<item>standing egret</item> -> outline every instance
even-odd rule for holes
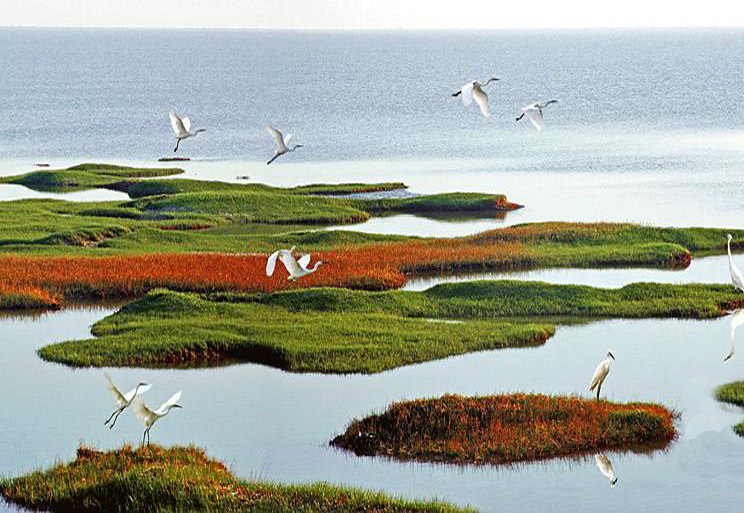
[[[285,137],[276,129],[268,125],[265,129],[273,136],[275,143],[275,148],[273,157],[267,162],[267,165],[271,164],[278,157],[287,153],[295,151],[298,148],[303,147],[303,144],[296,144],[290,147],[290,143],[293,135],[289,134]]]
[[[733,260],[731,252],[730,243],[732,239],[732,235],[727,233],[727,246],[729,266],[730,274],[732,283],[736,289],[744,291],[744,280],[740,271],[736,266]]]
[[[317,261],[312,269],[308,268],[311,258],[310,254],[304,254],[297,261],[292,254],[295,249],[295,245],[289,250],[279,250],[270,255],[267,261],[266,270],[266,276],[273,276],[277,258],[283,263],[289,274],[288,280],[292,281],[313,273],[324,263],[321,261]]]
[[[603,475],[608,478],[611,488],[614,488],[619,478],[615,476],[612,464],[608,457],[605,454],[599,453],[595,455],[595,460],[598,468]]]
[[[493,81],[497,81],[500,79],[494,77],[487,80],[485,84],[480,84],[477,80],[464,85],[459,91],[452,93],[452,97],[462,96],[462,101],[464,106],[467,107],[475,100],[479,107],[482,114],[487,118],[491,117],[491,113],[487,94],[481,89]]]
[[[180,117],[175,111],[171,111],[169,114],[171,125],[177,140],[176,146],[173,151],[176,152],[178,149],[180,141],[196,135],[202,132],[206,132],[206,129],[198,129],[193,132],[190,131],[191,127],[191,123],[189,117]]]
[[[554,103],[558,103],[558,100],[553,99],[548,101],[543,104],[537,103],[522,108],[522,113],[516,120],[517,122],[526,116],[538,131],[542,131],[544,128],[543,109]]]
[[[146,429],[144,430],[142,445],[145,445],[145,437],[147,437],[147,445],[150,441],[149,434],[151,428],[157,420],[165,416],[174,408],[182,408],[182,406],[177,404],[183,391],[178,391],[155,411],[150,410],[144,403],[144,400],[140,397],[134,399],[132,406],[133,412],[136,418],[143,423]]]
[[[612,353],[609,349],[607,353],[607,358],[600,362],[593,375],[590,383],[589,390],[592,391],[596,388],[597,400],[599,400],[601,387],[610,370],[611,361],[615,359],[614,355]]]
[[[739,326],[744,323],[744,308],[735,311],[731,317],[730,322],[730,337],[731,345],[729,353],[723,360],[725,362],[729,360],[734,357],[735,353],[735,337],[736,331]]]
[[[112,429],[117,421],[120,414],[128,407],[132,404],[132,402],[137,396],[146,392],[151,388],[151,385],[143,382],[138,383],[136,387],[125,394],[121,393],[118,388],[114,385],[110,376],[108,373],[104,373],[105,378],[107,383],[107,387],[113,395],[117,407],[103,425],[107,425],[111,422],[109,428]]]

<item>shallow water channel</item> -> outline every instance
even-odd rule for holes
[[[644,510],[663,504],[665,510],[737,511],[744,498],[744,441],[735,436],[730,427],[744,417],[744,410],[719,404],[711,395],[715,386],[744,377],[744,357],[722,361],[730,351],[730,317],[709,321],[673,320],[612,320],[561,328],[543,347],[479,352],[369,375],[338,376],[314,374],[294,374],[256,364],[188,370],[109,369],[117,385],[127,390],[141,379],[154,385],[145,397],[148,404],[158,404],[182,388],[184,410],[176,411],[152,428],[152,442],[166,444],[194,444],[206,448],[211,456],[224,460],[241,477],[293,482],[327,481],[381,490],[413,498],[438,498],[491,511],[542,511],[549,502],[555,511],[570,511],[600,502],[606,511]],[[391,401],[452,393],[479,394],[515,391],[588,394],[586,387],[597,362],[609,347],[618,358],[602,390],[610,400],[658,401],[681,412],[680,439],[667,450],[647,454],[609,453],[618,482],[614,489],[600,472],[593,456],[503,467],[400,463],[382,458],[359,457],[328,447],[328,440],[343,430],[350,418],[385,408]],[[87,337],[91,323],[115,311],[115,307],[88,307],[37,314],[5,314],[0,317],[1,342],[0,385],[4,395],[0,439],[0,475],[11,476],[73,458],[79,442],[106,449],[141,440],[142,429],[127,411],[112,432],[102,425],[113,407],[100,369],[72,369],[40,360],[34,350],[53,341]],[[526,278],[550,279],[550,273],[565,273],[566,281],[615,286],[638,279],[637,273],[658,273],[662,271],[616,270],[597,272],[596,279],[586,270],[528,272]],[[695,261],[683,281],[707,281],[702,269],[726,264],[718,257]]]

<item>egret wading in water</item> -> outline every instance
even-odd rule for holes
[[[206,132],[206,129],[198,129],[193,132],[190,131],[191,127],[191,123],[189,117],[180,117],[175,111],[171,111],[169,114],[171,125],[177,141],[176,145],[173,151],[175,152],[178,150],[180,141],[195,136],[199,133]]]
[[[597,466],[602,474],[609,480],[610,486],[612,488],[614,488],[619,478],[615,476],[612,464],[608,457],[605,454],[599,453],[595,455],[595,459]]]
[[[554,103],[558,103],[558,100],[553,99],[542,104],[540,103],[536,103],[522,108],[522,114],[516,118],[517,123],[525,116],[530,120],[532,124],[538,131],[542,131],[544,128],[543,109]]]
[[[731,234],[727,234],[727,247],[729,266],[730,274],[732,283],[736,289],[744,291],[744,279],[740,271],[735,264],[732,257],[730,244],[733,238]]]
[[[149,446],[150,441],[149,434],[150,430],[156,421],[161,418],[166,416],[173,408],[183,408],[178,403],[181,397],[182,391],[178,391],[157,409],[153,411],[148,408],[141,397],[136,397],[132,404],[133,413],[137,419],[143,423],[146,429],[143,434],[142,446],[145,444],[145,437]]]
[[[104,373],[108,388],[112,394],[117,407],[112,413],[109,418],[105,421],[104,425],[111,423],[108,428],[112,429],[117,421],[120,414],[128,407],[132,404],[132,402],[137,396],[146,392],[151,388],[151,385],[143,382],[138,383],[136,387],[125,394],[122,394],[118,388],[114,385],[110,376],[108,373]]]
[[[734,357],[735,353],[735,337],[736,331],[739,326],[744,323],[744,308],[735,310],[731,317],[730,322],[730,340],[731,344],[729,354],[723,359],[724,363]]]
[[[295,144],[290,146],[293,135],[289,134],[285,137],[276,129],[268,125],[265,129],[271,134],[274,139],[275,145],[274,155],[267,163],[267,165],[271,164],[278,157],[294,151],[298,148],[304,147],[302,144]]]
[[[471,82],[462,86],[461,90],[451,94],[452,97],[462,96],[463,106],[468,107],[474,99],[478,105],[483,116],[489,118],[491,115],[490,107],[488,101],[488,95],[484,92],[482,88],[495,81],[500,79],[494,77],[488,79],[485,84],[481,84],[477,81]]]
[[[310,274],[314,273],[323,263],[322,261],[317,261],[313,268],[308,268],[311,258],[310,254],[304,254],[299,259],[295,259],[293,255],[296,245],[289,250],[279,250],[270,255],[267,261],[266,268],[266,276],[272,276],[274,272],[277,258],[282,262],[289,274],[288,280],[293,281]]]
[[[592,391],[596,388],[596,394],[597,400],[599,400],[601,387],[610,370],[611,363],[615,358],[610,349],[608,350],[606,359],[599,363],[593,375],[590,383],[589,390]]]

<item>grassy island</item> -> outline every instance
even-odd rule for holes
[[[411,501],[389,497],[384,494],[320,483],[305,485],[286,485],[237,479],[222,463],[207,457],[204,451],[191,447],[166,448],[151,446],[135,450],[126,446],[118,450],[103,452],[81,447],[74,462],[57,465],[46,471],[37,471],[22,477],[0,480],[0,493],[9,501],[26,508],[56,512],[89,511],[174,511],[319,512],[448,512],[471,511],[443,503]]]
[[[95,339],[63,342],[44,347],[39,352],[41,358],[73,366],[203,366],[235,361],[257,362],[295,372],[370,373],[473,351],[543,344],[555,331],[554,323],[579,322],[602,317],[648,318],[653,317],[713,318],[724,314],[724,310],[744,304],[744,298],[726,286],[700,285],[633,284],[619,289],[513,281],[485,281],[438,285],[422,292],[404,291],[370,292],[330,288],[305,289],[267,294],[215,293],[201,294],[155,291],[92,326]],[[442,320],[459,320],[457,324],[436,322]]]
[[[719,386],[715,392],[716,398],[720,401],[737,406],[744,407],[744,381],[739,381]],[[743,421],[735,425],[733,429],[738,435],[744,437],[744,419]]]
[[[581,398],[518,393],[514,394],[480,397],[444,396],[440,398],[393,403],[385,412],[351,422],[346,431],[331,442],[335,446],[363,455],[386,456],[401,460],[466,464],[504,464],[559,457],[569,457],[602,450],[635,450],[664,447],[676,438],[674,413],[659,405],[640,403],[614,403]]]

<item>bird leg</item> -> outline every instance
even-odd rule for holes
[[[111,429],[113,429],[114,426],[119,417],[124,410],[124,408],[121,408],[117,413],[109,427]]]
[[[146,428],[143,434],[142,446],[144,447],[145,443],[145,438],[149,429],[150,428]]]
[[[121,409],[117,409],[113,411],[111,415],[108,419],[109,420],[105,421],[104,425],[108,425],[108,424],[116,414],[121,412],[123,410]]]
[[[279,152],[278,154],[277,152],[267,163],[267,165],[271,164],[274,160],[280,156]]]
[[[175,147],[173,151],[174,151],[174,153],[177,151],[180,143],[180,139],[177,139],[177,142]]]
[[[458,91],[456,92],[451,94],[452,97],[456,97],[460,95],[462,91]]]
[[[600,383],[597,388],[597,400],[601,399],[600,398],[600,393],[602,384]]]
[[[520,121],[525,115],[523,112],[517,119],[516,117],[516,121]]]

